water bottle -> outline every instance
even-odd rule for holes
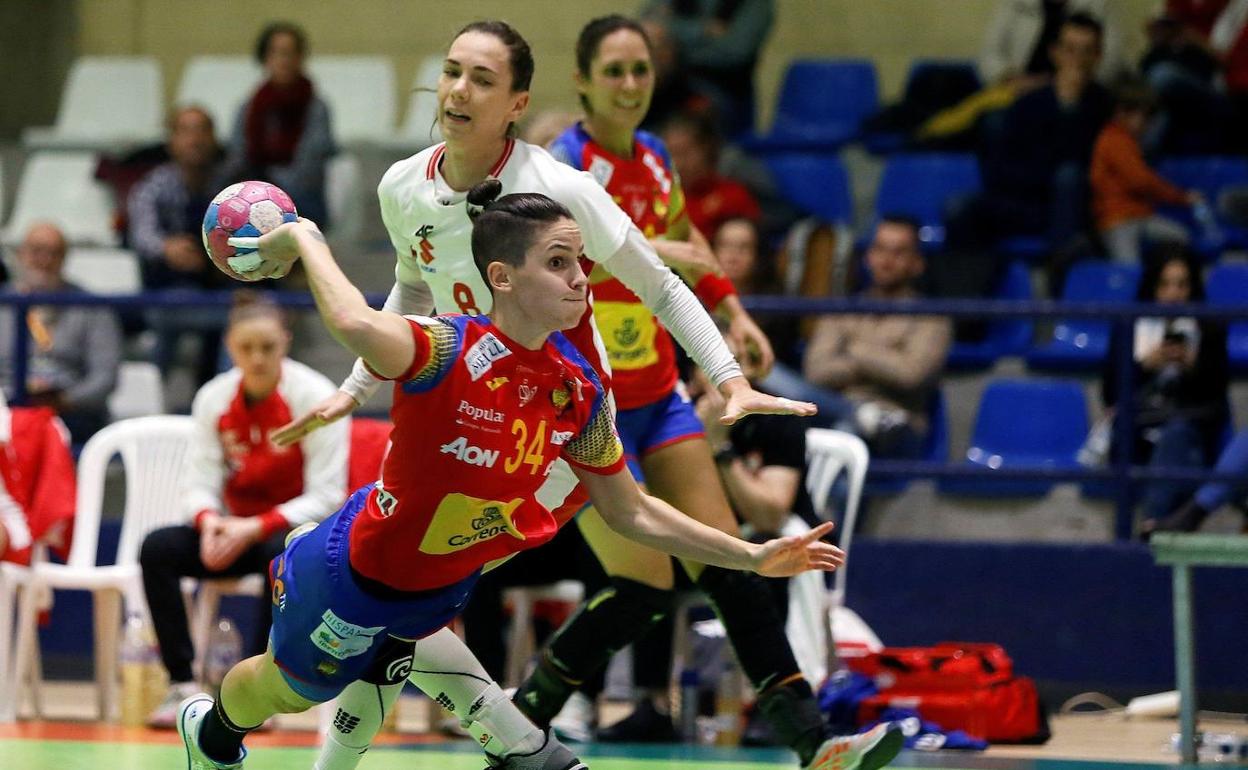
[[[681,737],[686,742],[698,742],[698,729],[697,722],[699,706],[700,677],[697,668],[684,668],[680,673],[679,681],[680,687],[680,699],[679,724]]]
[[[743,709],[742,676],[734,655],[729,650],[725,660],[724,671],[718,682],[716,693],[716,715],[715,719],[717,730],[715,741],[716,745],[736,747],[740,744]]]
[[[210,632],[205,659],[205,684],[214,695],[218,693],[222,682],[228,671],[242,659],[242,643],[241,636],[230,618],[222,618]]]
[[[139,727],[143,725],[147,715],[147,700],[144,690],[144,667],[147,656],[144,631],[144,622],[140,613],[131,611],[126,617],[119,654],[122,683],[121,702],[121,722],[124,727]]]
[[[1220,241],[1222,236],[1221,228],[1209,203],[1202,198],[1191,205],[1193,216],[1201,230],[1202,235],[1205,240],[1215,242]]]

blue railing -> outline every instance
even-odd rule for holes
[[[838,313],[940,315],[958,319],[1044,318],[1082,318],[1109,321],[1116,332],[1129,340],[1134,319],[1141,317],[1187,317],[1224,321],[1248,319],[1248,306],[1127,303],[953,299],[898,302],[858,298],[820,299],[773,296],[753,296],[742,299],[746,308],[756,314],[799,315]],[[872,460],[870,475],[882,477],[948,477],[1066,481],[1110,481],[1115,484],[1117,509],[1115,529],[1118,539],[1131,537],[1135,481],[1150,480],[1209,481],[1213,480],[1242,481],[1239,475],[1217,473],[1209,469],[1146,467],[1130,463],[1134,421],[1134,370],[1131,346],[1120,345],[1115,365],[1119,371],[1114,437],[1116,445],[1110,464],[1105,469],[1033,468],[1004,467],[996,469],[941,462]],[[102,296],[79,293],[0,293],[0,304],[9,306],[14,314],[13,402],[19,404],[24,401],[29,336],[22,316],[33,305],[67,305],[149,309],[191,307],[229,307],[232,300],[227,292],[155,291],[131,295]],[[277,291],[270,294],[275,301],[286,307],[305,310],[315,307],[311,295],[305,292]],[[379,308],[386,297],[376,294],[366,296],[371,305]]]

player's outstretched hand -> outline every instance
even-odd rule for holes
[[[833,522],[826,522],[803,534],[774,539],[762,544],[754,571],[766,577],[790,577],[809,570],[833,571],[845,562],[845,553],[836,546],[821,539],[834,528]]]
[[[306,413],[271,433],[271,440],[279,446],[285,447],[295,443],[308,434],[351,413],[361,405],[346,392],[338,390]]]
[[[722,424],[730,426],[749,414],[782,414],[808,417],[817,413],[817,407],[813,403],[778,397],[756,391],[741,377],[724,384],[721,390],[727,397],[723,413],[719,419]]]

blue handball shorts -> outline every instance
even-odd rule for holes
[[[679,384],[669,396],[642,407],[619,411],[617,415],[617,426],[629,470],[639,482],[645,481],[640,463],[641,459],[653,452],[672,444],[704,436],[704,429],[683,386]]]
[[[373,484],[352,493],[342,508],[309,532],[294,539],[269,566],[274,608],[270,641],[274,657],[288,684],[301,696],[320,703],[332,699],[350,683],[362,677],[383,650],[393,648],[387,637],[409,640],[422,638],[448,624],[465,606],[479,573],[445,587],[389,600],[364,591],[353,577],[348,560],[348,537],[351,524],[363,508]],[[393,659],[388,667],[399,670],[405,661]],[[407,652],[406,668],[410,671],[411,655]]]

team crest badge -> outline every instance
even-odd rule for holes
[[[604,158],[597,156],[592,159],[589,167],[587,171],[603,188],[607,187],[613,175],[614,170],[614,166],[611,162]]]
[[[565,387],[559,387],[551,391],[551,401],[557,413],[560,414],[566,409],[571,399],[571,393],[569,389]]]
[[[328,660],[323,660],[318,663],[316,668],[317,672],[324,676],[329,677],[335,675],[339,669],[339,665],[337,662]]]

